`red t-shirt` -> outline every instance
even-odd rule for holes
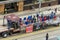
[[[56,18],[56,16],[53,17]]]
[[[48,20],[47,19],[45,15],[44,17],[44,21]]]

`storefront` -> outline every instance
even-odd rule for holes
[[[5,13],[10,13],[14,12],[23,11],[23,3],[24,5],[23,1],[18,1],[20,2],[16,2],[5,4]]]
[[[35,1],[31,0],[27,1],[28,0],[24,1],[19,1],[21,0],[17,1],[19,0],[14,1],[16,0],[12,1],[14,2],[10,1],[12,2],[6,1],[8,2],[4,1],[6,2],[1,2],[0,5],[0,13],[7,13],[18,12],[27,10],[31,10],[35,8],[39,8],[39,3],[38,2],[34,0]],[[59,4],[58,3],[58,1],[51,1],[47,2],[42,2],[41,6],[42,5],[41,7],[45,7],[55,5]]]
[[[11,13],[21,11],[23,11],[23,5],[24,5],[23,1],[16,1],[18,2],[14,1],[13,2],[11,1],[12,2],[6,1],[2,2],[4,1],[0,2],[0,13],[4,13],[4,14],[8,13],[6,14]]]

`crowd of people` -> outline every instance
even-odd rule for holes
[[[37,14],[33,16],[32,15],[27,17],[22,18],[24,19],[20,18],[19,22],[22,23],[22,22],[27,25],[31,23],[42,22],[43,22],[50,19],[56,18],[56,14],[53,12],[51,12],[51,14],[47,16],[44,16],[42,13],[41,15]]]
[[[46,20],[55,19],[56,18],[56,14],[53,12],[50,13],[52,14],[44,16],[44,14],[39,15],[41,14],[37,14],[33,16],[31,15],[27,17],[21,18],[20,17],[18,22],[14,21],[16,22],[9,20],[7,20],[8,29],[12,28],[10,27],[16,28],[20,28],[18,27],[23,24],[27,25],[37,23],[37,25],[39,28],[40,23],[42,23],[44,29],[44,23]],[[34,29],[36,28],[35,26]],[[38,23],[36,22],[40,22]],[[38,26],[38,24],[39,24],[39,25]],[[17,27],[15,27],[15,26],[16,26]]]

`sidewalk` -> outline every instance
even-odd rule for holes
[[[12,13],[13,14],[18,15],[18,16],[21,15],[25,15],[34,13],[34,14],[39,11],[39,9],[38,7],[37,9],[33,10],[31,10],[19,12]],[[54,6],[48,7],[44,7],[40,9],[40,11],[48,11],[50,9],[54,10],[56,8],[60,8],[60,5],[56,5]],[[10,13],[9,14],[1,15],[0,14],[0,19],[1,19],[6,15],[12,14]]]

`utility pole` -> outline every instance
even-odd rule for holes
[[[41,0],[39,0],[39,10],[41,7]]]
[[[39,11],[40,13],[41,4],[41,0],[38,0],[39,4]]]

